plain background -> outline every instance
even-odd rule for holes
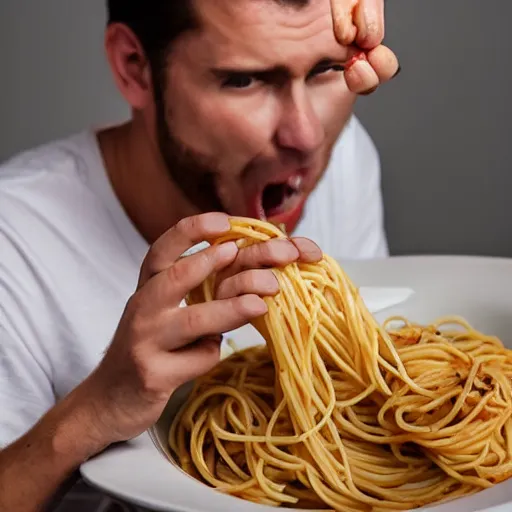
[[[509,225],[512,209],[510,198],[512,186],[512,143],[509,124],[512,112],[512,101],[509,95],[512,84],[512,38],[510,34],[512,2],[507,0],[387,0],[387,42],[400,56],[403,70],[400,76],[373,96],[359,100],[357,111],[381,152],[387,228],[392,253],[455,253],[512,256],[512,230]],[[88,127],[125,119],[129,113],[112,83],[103,52],[104,0],[0,0],[0,43],[2,59],[0,70],[0,161],[18,151]]]

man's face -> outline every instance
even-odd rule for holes
[[[355,98],[345,84],[342,67],[349,57],[348,50],[337,43],[334,36],[329,0],[313,0],[305,7],[295,8],[267,0],[195,0],[194,6],[200,22],[201,30],[184,34],[174,44],[169,60],[161,108],[157,111],[160,148],[175,182],[198,211],[223,210],[232,215],[261,218],[285,224],[290,232],[299,219],[306,200],[325,170],[334,144],[351,113]]]

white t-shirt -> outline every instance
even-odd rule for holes
[[[110,185],[93,130],[28,151],[0,166],[0,447],[13,441],[29,429],[55,402],[76,387],[97,365],[110,342],[126,302],[136,287],[140,266],[149,246],[136,230],[122,208]],[[387,248],[383,225],[379,158],[373,143],[356,118],[352,118],[335,147],[329,168],[308,202],[305,215],[294,234],[314,239],[326,253],[341,259],[386,257]]]

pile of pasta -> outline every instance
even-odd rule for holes
[[[169,444],[181,469],[221,492],[258,503],[285,507],[364,511],[409,510],[435,502],[454,499],[482,490],[508,478],[512,473],[512,353],[496,338],[478,332],[462,319],[452,316],[427,327],[394,318],[381,327],[368,311],[353,283],[334,260],[327,255],[317,264],[296,263],[274,271],[281,287],[278,296],[266,299],[269,313],[253,323],[267,343],[233,354],[197,382],[169,430]],[[235,240],[240,247],[285,236],[277,227],[261,221],[235,218],[229,234],[213,243]],[[214,275],[189,297],[189,304],[213,300],[216,279]]]

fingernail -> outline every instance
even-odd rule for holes
[[[213,212],[208,214],[208,227],[211,231],[215,232],[219,232],[228,231],[231,227],[228,216],[223,213]]]
[[[358,74],[362,82],[373,82],[375,77],[375,72],[367,60],[357,60],[352,67],[353,71]]]
[[[372,88],[367,91],[360,93],[361,96],[368,96],[374,93],[378,88],[378,86]]]
[[[365,92],[374,87],[379,85],[379,79],[375,71],[367,60],[358,60],[345,72],[345,76],[350,89],[355,93],[360,94],[361,92]]]
[[[255,295],[250,295],[241,297],[242,303],[243,301],[243,306],[249,315],[258,316],[264,315],[268,312],[268,308],[264,300],[259,297]]]
[[[238,248],[235,242],[227,242],[218,246],[217,251],[217,255],[221,258],[226,258],[233,257],[237,254],[238,250]]]
[[[392,78],[394,78],[398,76],[400,74],[401,70],[401,66],[400,64],[396,72],[393,76]]]
[[[279,291],[279,283],[277,278],[272,272],[271,278],[265,284],[264,288],[266,288],[263,293],[270,295],[274,295],[278,293]]]
[[[316,262],[321,260],[323,255],[321,249],[312,241],[308,239],[304,238],[295,238],[294,243],[300,253],[300,258],[302,262]]]
[[[295,254],[296,253],[295,257],[297,258],[299,256],[299,252],[293,241],[289,238],[283,238],[279,239],[274,239],[276,240],[272,242],[275,244],[280,245],[284,248],[285,247],[288,249],[293,250]]]
[[[355,63],[361,60],[363,61],[367,61],[367,57],[365,51],[361,51],[356,53],[345,63],[345,70],[349,70]]]

